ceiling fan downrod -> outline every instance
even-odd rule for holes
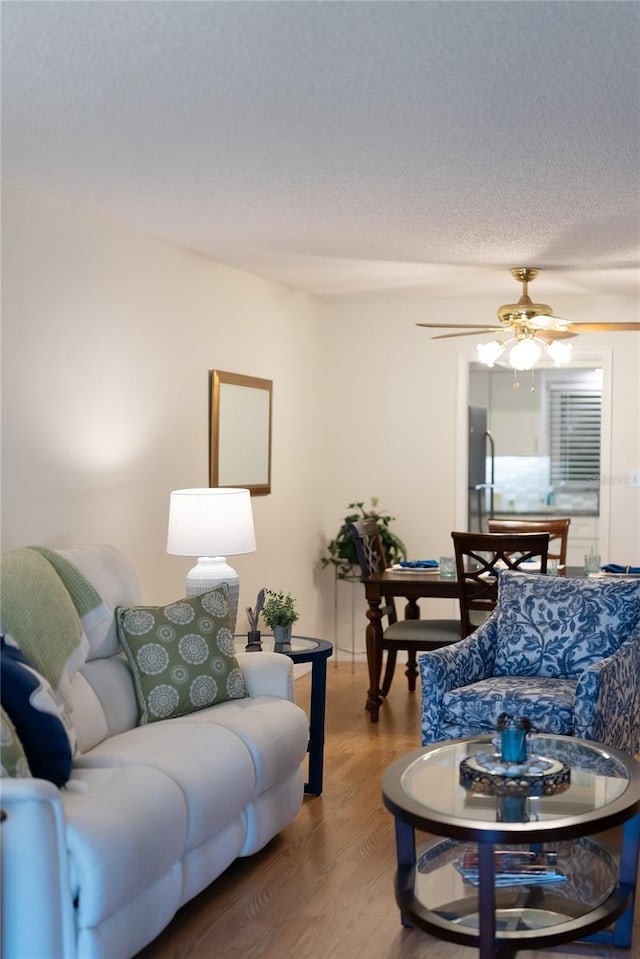
[[[499,307],[497,311],[497,315],[501,323],[511,327],[515,322],[526,322],[540,316],[553,316],[553,310],[549,305],[533,303],[528,294],[528,285],[538,274],[538,268],[515,268],[511,270],[512,276],[522,284],[522,294],[517,304],[506,304]]]

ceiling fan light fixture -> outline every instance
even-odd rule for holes
[[[544,352],[558,367],[571,362],[571,347],[557,342],[584,332],[640,332],[640,322],[596,322],[576,323],[556,316],[550,305],[533,302],[528,294],[528,284],[538,275],[538,270],[533,268],[517,268],[511,270],[513,277],[522,284],[522,294],[517,303],[505,304],[497,309],[499,325],[420,322],[418,326],[436,329],[453,329],[465,332],[451,332],[437,335],[432,339],[441,339],[485,334],[504,335],[503,339],[477,345],[478,360],[488,367],[493,367],[500,356],[506,352],[509,363],[514,370],[532,370]]]
[[[502,354],[505,348],[503,344],[496,340],[489,341],[491,342],[477,344],[478,360],[490,368],[494,367],[496,361]]]
[[[564,343],[558,340],[548,343],[545,348],[547,353],[553,361],[556,367],[560,367],[569,363],[572,357],[572,344]]]
[[[516,345],[512,347],[509,353],[509,364],[515,369],[519,371],[523,371],[532,369],[539,359],[541,355],[541,348],[537,342],[531,338],[527,338],[519,341]]]

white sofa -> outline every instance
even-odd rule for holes
[[[287,656],[264,652],[238,655],[249,695],[180,717],[138,727],[136,699],[131,673],[118,641],[114,617],[88,634],[90,650],[85,664],[72,681],[73,720],[79,743],[70,783],[61,790],[41,778],[3,779],[1,801],[6,817],[1,826],[2,868],[2,959],[119,959],[133,956],[167,925],[177,910],[219,876],[238,857],[254,854],[293,820],[303,801],[303,760],[307,750],[308,726],[304,711],[294,704],[293,665]],[[114,548],[102,546],[58,551],[85,574],[109,608],[140,603],[138,580],[128,561]]]

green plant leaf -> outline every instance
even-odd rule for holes
[[[277,625],[285,626],[294,624],[299,618],[299,614],[296,608],[295,601],[291,593],[285,593],[281,590],[276,591],[269,589],[265,589],[266,600],[262,610],[262,617],[267,626],[271,628]]]
[[[364,501],[355,503],[348,503],[347,510],[359,509],[359,513],[350,512],[344,518],[337,534],[327,545],[327,552],[321,559],[322,567],[333,565],[336,569],[338,577],[348,576],[352,571],[352,567],[358,565],[355,547],[349,531],[349,524],[364,518],[371,518],[376,520],[388,563],[392,565],[407,557],[406,547],[403,542],[389,527],[396,518],[387,513],[378,511],[378,499],[372,496],[370,508],[365,508]]]

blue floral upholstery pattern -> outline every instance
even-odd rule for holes
[[[640,752],[640,631],[634,637],[623,644],[616,654],[593,666],[583,674],[578,685],[574,715],[574,735],[579,738],[590,739],[610,744],[622,743],[629,744],[620,747],[634,754]]]
[[[503,711],[529,717],[538,732],[570,735],[611,745],[635,755],[640,749],[640,581],[563,579],[509,571],[501,574],[497,606],[483,625],[461,642],[420,655],[422,745],[447,739],[495,732],[497,715]],[[510,674],[503,672],[511,664]]]
[[[443,696],[442,709],[444,722],[463,726],[467,722],[487,733],[495,732],[498,715],[503,712],[530,718],[537,729],[541,723],[547,733],[571,734],[573,730],[573,712],[577,680],[555,680],[544,677],[500,677],[488,678],[447,693]]]
[[[539,676],[577,678],[590,666],[614,653],[629,635],[640,630],[640,580],[578,580],[506,571],[500,575],[500,598],[497,610],[497,634],[495,675]]]

